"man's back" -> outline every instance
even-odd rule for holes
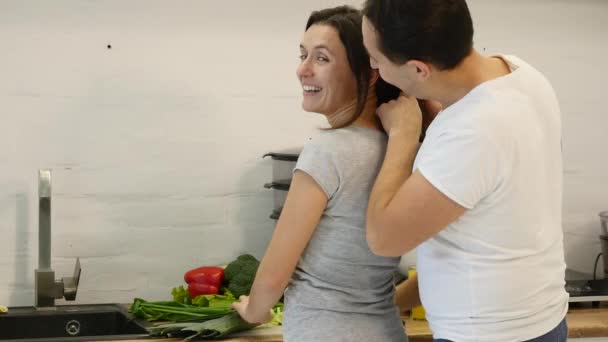
[[[455,202],[468,209],[460,218],[418,248],[418,267],[421,297],[435,337],[453,340],[510,341],[534,338],[556,327],[567,311],[567,294],[564,289],[564,262],[561,221],[562,175],[560,111],[553,89],[540,73],[516,57],[507,57],[513,73],[481,84],[438,116],[429,129],[414,166],[436,188]]]

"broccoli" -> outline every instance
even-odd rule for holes
[[[237,257],[237,260],[249,260],[259,262],[258,259],[253,256],[249,254],[244,254]]]
[[[249,254],[245,254],[240,256],[229,264],[226,267],[224,271],[224,284],[237,300],[242,295],[249,295],[258,268],[260,263],[256,258]]]

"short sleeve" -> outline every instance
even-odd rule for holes
[[[335,158],[333,158],[326,140],[322,139],[317,140],[313,140],[306,144],[300,154],[297,162],[294,171],[299,170],[304,172],[314,179],[317,184],[322,188],[329,201],[339,188],[339,176]]]
[[[425,141],[420,150],[417,157],[415,167],[433,186],[456,203],[468,209],[475,207],[479,201],[496,189],[501,181],[500,161],[501,155],[497,146],[496,142],[472,130],[462,130],[460,131],[446,131],[437,136],[431,138],[430,142]]]

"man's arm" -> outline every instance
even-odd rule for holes
[[[398,307],[400,313],[410,310],[415,307],[421,305],[418,285],[417,274],[414,273],[405,281],[400,284],[396,287],[395,299],[395,303]]]
[[[378,114],[389,137],[384,161],[371,193],[367,211],[367,240],[371,250],[377,255],[390,256],[399,256],[406,253],[437,233],[464,213],[466,209],[450,199],[433,186],[420,172],[411,173],[412,168],[418,148],[418,139],[421,127],[421,112],[414,98],[403,96],[378,108]]]

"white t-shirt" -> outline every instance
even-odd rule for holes
[[[542,74],[518,58],[511,56],[501,56],[511,67],[511,74],[481,84],[460,100],[439,114],[429,128],[413,167],[441,192],[468,210],[456,221],[418,247],[417,265],[421,299],[427,313],[427,319],[435,337],[458,341],[522,341],[543,335],[558,325],[568,310],[568,295],[565,289],[565,266],[561,218],[562,200],[562,167],[560,110],[554,91]]]

